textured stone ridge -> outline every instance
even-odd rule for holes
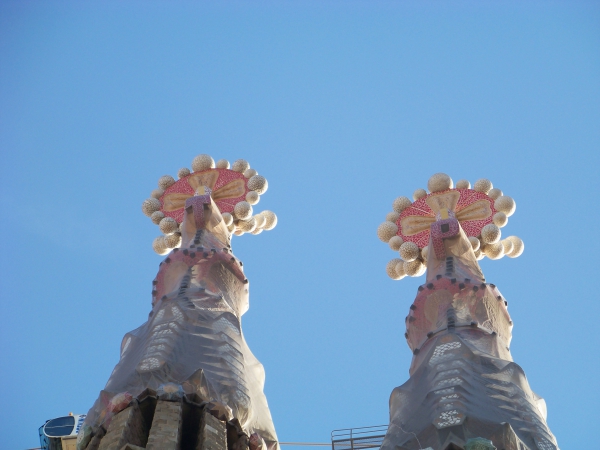
[[[143,447],[147,444],[148,429],[137,402],[133,402],[130,406],[125,409],[115,416],[111,422],[106,434],[100,443],[99,450],[120,450],[126,444],[131,444]]]
[[[182,415],[183,402],[178,402],[158,400],[148,439],[146,450],[176,450],[180,448],[181,441]]]
[[[107,431],[101,427],[96,430],[85,450],[248,450],[249,439],[236,419],[226,422],[214,416],[218,410],[206,404],[196,402],[186,396],[172,400],[157,399],[152,391],[147,391],[143,398],[133,399],[128,407],[113,416]]]

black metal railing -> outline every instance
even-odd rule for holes
[[[378,449],[381,445],[387,431],[388,425],[380,425],[376,426],[334,430],[331,434],[331,440],[332,450],[357,450]]]

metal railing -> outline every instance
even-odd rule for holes
[[[380,447],[387,431],[388,425],[380,425],[375,426],[347,429],[332,430],[331,435],[331,440],[332,450],[357,450],[376,449]]]

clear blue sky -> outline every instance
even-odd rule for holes
[[[69,412],[86,413],[118,360],[121,337],[147,320],[152,282],[161,258],[150,249],[157,230],[141,212],[141,204],[164,173],[174,175],[200,152],[231,160],[244,158],[269,180],[269,190],[257,206],[277,212],[280,224],[272,232],[232,239],[234,252],[243,260],[251,283],[251,307],[242,322],[248,343],[267,370],[266,392],[280,440],[327,442],[332,429],[387,423],[390,390],[406,381],[411,357],[404,339],[404,319],[421,279],[389,280],[384,264],[395,255],[375,235],[394,198],[426,186],[429,175],[443,170],[457,180],[487,178],[517,201],[517,210],[504,232],[522,237],[527,245],[522,258],[481,262],[487,279],[502,289],[515,323],[512,355],[525,371],[534,390],[547,399],[550,426],[562,448],[589,448],[599,417],[599,358],[597,272],[600,117],[600,6],[599,2],[447,1],[115,2],[3,1],[0,5],[0,122],[1,282],[0,435],[7,450],[37,447],[37,428],[46,420]]]

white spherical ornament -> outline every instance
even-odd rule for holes
[[[266,217],[262,214],[258,214],[254,216],[254,218],[256,222],[256,227],[261,229],[264,228],[264,227],[266,223]]]
[[[169,187],[175,183],[175,181],[173,177],[169,175],[165,175],[161,177],[160,177],[158,181],[158,187],[163,190],[165,190]]]
[[[516,208],[516,203],[511,197],[507,196],[500,196],[495,200],[494,204],[494,208],[498,211],[505,213],[508,218],[515,212]]]
[[[249,202],[243,201],[238,203],[237,203],[234,208],[233,215],[238,219],[244,220],[250,218],[252,215],[253,209],[252,211],[252,207]]]
[[[413,194],[413,198],[415,201],[419,199],[423,198],[427,196],[427,191],[426,193],[425,189],[416,189]]]
[[[187,177],[192,172],[187,168],[182,168],[180,169],[179,170],[177,174],[179,180],[180,179]]]
[[[276,214],[271,211],[267,210],[261,212],[261,216],[262,214],[266,219],[265,226],[264,224],[263,229],[268,230],[272,230],[277,224],[277,218]]]
[[[263,232],[263,229],[257,227],[254,231],[250,232],[254,235],[257,235]]]
[[[227,225],[227,228],[230,233],[233,233],[235,231],[236,227],[235,223],[233,221],[231,224]]]
[[[502,243],[504,251],[504,253],[507,257],[514,249],[514,243],[510,240],[508,239],[504,239],[500,241]]]
[[[155,252],[159,254],[160,255],[164,255],[168,253],[169,249],[164,241],[164,236],[160,236],[155,239],[154,240],[152,245]]]
[[[260,198],[259,194],[257,192],[253,191],[249,191],[246,195],[245,200],[251,205],[255,205],[259,202]]]
[[[405,261],[403,265],[405,273],[409,276],[414,277],[420,276],[423,272],[424,264],[418,259],[409,262]]]
[[[492,244],[486,244],[482,249],[483,253],[489,258],[493,260],[501,259],[504,255],[504,248],[501,242],[497,242]]]
[[[399,253],[401,258],[406,262],[410,262],[416,260],[419,256],[419,249],[418,245],[412,242],[405,242],[400,246]]]
[[[149,217],[155,212],[160,210],[161,206],[161,204],[159,200],[155,198],[152,197],[147,199],[142,203],[142,210],[145,215]]]
[[[474,183],[473,188],[475,191],[482,192],[486,194],[493,188],[492,182],[490,180],[486,179],[479,179]]]
[[[224,220],[225,225],[229,227],[233,222],[233,217],[230,213],[226,212],[222,214],[223,222]]]
[[[233,164],[231,168],[234,171],[241,173],[243,173],[250,168],[249,164],[246,160],[242,159],[237,159]]]
[[[505,239],[511,241],[513,245],[513,249],[512,250],[507,256],[511,258],[515,258],[519,256],[523,253],[524,249],[524,242],[519,238],[515,236],[510,236]]]
[[[481,233],[482,241],[486,244],[494,244],[499,242],[501,238],[501,232],[498,226],[492,223],[483,227]]]
[[[164,194],[164,190],[160,189],[156,189],[151,192],[151,197],[158,199]]]
[[[398,280],[402,278],[401,276],[397,274],[396,269],[396,265],[403,262],[401,260],[397,258],[389,261],[386,266],[386,271],[389,277],[395,280]]]
[[[393,201],[392,207],[394,211],[398,213],[402,213],[403,210],[407,208],[412,204],[411,200],[406,197],[402,196],[397,198]]]
[[[483,259],[484,257],[485,259],[485,255],[480,249],[474,252],[475,256],[478,261]]]
[[[165,217],[160,221],[159,226],[160,230],[165,234],[170,234],[175,232],[179,230],[179,228],[178,224],[175,219],[174,219],[170,217]]]
[[[236,228],[234,232],[234,233],[236,236],[240,236],[244,234],[244,231],[238,228]]]
[[[191,167],[194,172],[199,172],[214,168],[215,168],[215,163],[213,159],[210,155],[202,154],[195,157],[192,162]]]
[[[427,268],[427,266],[425,264],[421,263],[420,267],[416,275],[414,276],[418,277],[422,275],[426,272]]]
[[[181,235],[177,234],[171,234],[169,235],[164,237],[164,242],[167,248],[175,248],[180,246],[182,240]]]
[[[456,188],[459,189],[470,189],[471,187],[471,185],[469,181],[464,179],[460,179],[456,184]]]
[[[428,181],[428,189],[430,193],[444,191],[453,188],[453,182],[450,176],[444,173],[437,173],[432,175]]]
[[[385,221],[378,227],[377,231],[377,235],[381,241],[386,242],[386,243],[398,232],[398,228],[396,224],[392,222]]]
[[[469,243],[470,242],[474,252],[477,252],[480,248],[481,244],[479,239],[477,237],[471,236],[467,239],[469,239]]]
[[[243,172],[244,177],[249,179],[250,178],[258,174],[258,172],[254,169],[250,168]]]
[[[493,223],[500,228],[505,227],[508,222],[508,218],[505,213],[501,212],[497,212],[493,217]]]
[[[405,277],[407,275],[406,274],[404,270],[404,262],[401,260],[399,260],[399,262],[395,265],[395,272],[398,277],[400,277],[396,279],[401,279]],[[394,261],[398,261],[398,260],[399,259],[392,260]]]
[[[161,211],[154,211],[156,212],[152,213],[150,217],[153,223],[157,225],[159,224],[161,220],[165,217],[164,213]]]
[[[490,197],[495,200],[499,197],[503,195],[503,193],[500,189],[494,188],[493,189],[489,189],[491,190],[486,194]]]
[[[395,222],[393,223],[397,222],[397,221],[400,216],[400,214],[394,211],[389,213],[386,216],[386,221]]]
[[[399,251],[399,250],[401,246],[404,242],[402,238],[400,236],[394,235],[389,239],[388,243],[390,247],[393,251]]]
[[[253,216],[247,220],[240,220],[236,222],[236,228],[243,231],[247,233],[249,233],[255,230],[256,228],[256,221]]]
[[[421,258],[424,262],[425,263],[427,262],[429,255],[429,245],[421,249]]]
[[[268,183],[265,177],[258,175],[254,175],[249,179],[247,183],[248,189],[256,192],[261,195],[267,191],[268,187]]]
[[[230,168],[230,164],[226,159],[222,159],[216,162],[216,168],[223,169],[228,169]]]

